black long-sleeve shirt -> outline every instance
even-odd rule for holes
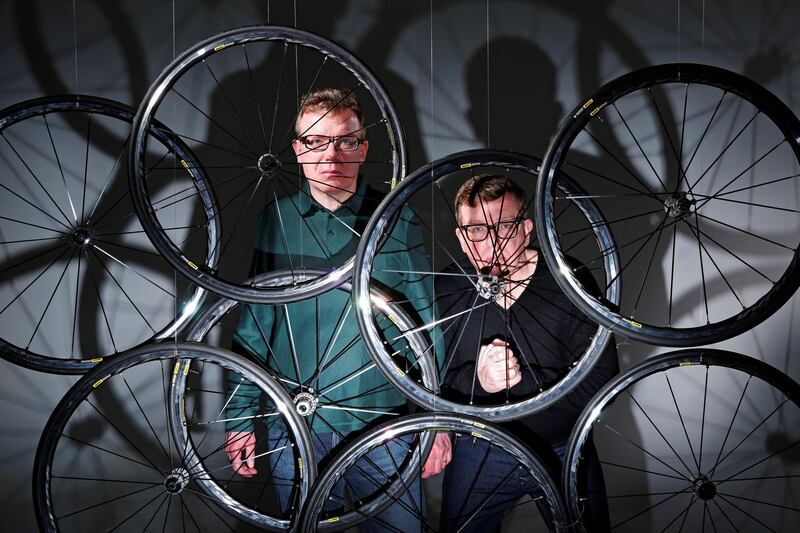
[[[478,296],[468,277],[461,275],[437,275],[435,289],[441,318],[474,309],[442,324],[446,349],[444,383],[444,393],[462,401],[471,399],[477,404],[497,405],[505,402],[507,396],[511,400],[531,397],[538,390],[549,385],[566,373],[571,365],[583,355],[597,330],[597,325],[580,312],[561,291],[541,257],[526,288],[511,307],[504,309],[492,302],[477,308],[488,301]],[[532,432],[552,444],[562,442],[567,439],[575,422],[590,399],[619,370],[616,351],[612,340],[592,370],[575,388],[550,407],[516,421],[521,430]],[[476,374],[476,361],[481,346],[499,338],[507,342],[520,363],[522,380],[509,390],[491,394],[483,390]],[[465,261],[447,268],[444,274],[474,273],[474,268]]]

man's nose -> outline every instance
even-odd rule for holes
[[[326,158],[338,158],[341,150],[338,149],[333,141],[330,141],[326,147],[323,153]]]

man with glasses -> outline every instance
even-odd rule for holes
[[[234,339],[248,353],[265,362],[283,378],[296,400],[302,396],[317,458],[320,462],[350,434],[361,430],[378,418],[402,410],[406,400],[373,365],[350,308],[350,293],[334,289],[318,297],[282,306],[256,305],[242,306]],[[369,148],[360,105],[345,89],[319,89],[304,96],[295,124],[296,137],[291,143],[304,180],[300,190],[271,202],[261,214],[256,248],[256,272],[265,272],[304,266],[328,269],[354,256],[359,236],[382,197],[359,173]],[[429,270],[424,254],[406,251],[423,248],[417,219],[410,213],[403,213],[382,256],[387,262],[379,281],[414,303],[415,310],[422,318],[432,317],[432,282],[418,273]],[[257,393],[234,376],[229,379],[225,450],[236,474],[248,478],[256,475],[256,438],[252,421],[260,416]],[[295,467],[286,430],[265,419],[270,471],[265,477],[272,480],[285,513],[299,502],[292,500]],[[392,474],[406,451],[399,446],[350,471],[344,479],[353,501],[368,498],[377,488],[376,481]],[[419,513],[425,513],[418,479],[399,500],[380,513],[376,520],[378,530],[419,531],[421,522]],[[325,402],[327,408],[316,408],[318,399]],[[329,355],[321,365],[322,351]],[[313,397],[319,391],[324,391],[324,397]]]
[[[461,186],[455,198],[456,237],[467,259],[451,266],[436,281],[437,306],[442,320],[452,317],[444,331],[446,351],[444,384],[451,395],[463,402],[496,405],[533,396],[556,380],[583,354],[598,327],[573,306],[559,288],[537,250],[530,247],[534,228],[533,221],[525,215],[526,193],[506,175],[480,175],[471,178]],[[460,437],[453,443],[452,460],[444,475],[441,530],[492,532],[524,494],[537,498],[538,488],[534,481],[517,476],[513,459],[477,438]],[[559,468],[572,427],[591,396],[619,371],[614,346],[607,348],[591,374],[552,407],[504,425],[551,462],[554,470]],[[592,497],[584,522],[591,531],[609,530],[602,472],[595,458],[589,470],[589,490]],[[537,501],[542,516],[552,529],[550,511]]]

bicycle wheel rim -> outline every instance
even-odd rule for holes
[[[785,229],[798,226],[795,195],[790,191],[797,179],[797,162],[800,158],[800,122],[775,95],[743,76],[715,67],[693,64],[667,64],[640,69],[607,83],[563,120],[545,156],[537,188],[536,221],[541,234],[544,256],[553,269],[563,269],[568,274],[557,280],[574,303],[596,321],[630,338],[663,346],[692,346],[721,341],[748,330],[771,315],[792,296],[800,283],[800,266],[792,230],[770,233],[767,224]],[[555,187],[559,170],[579,170],[582,186],[593,194],[606,194],[610,200],[601,209],[610,225],[617,224],[623,239],[617,238],[623,269],[631,280],[619,308],[597,300],[569,273],[553,223]],[[649,208],[624,213],[619,206],[625,194]],[[626,114],[633,114],[633,102],[647,119],[645,125],[628,124]],[[647,300],[667,301],[661,311]],[[624,148],[643,161],[638,168]],[[676,117],[675,132],[669,133],[671,115]],[[653,142],[658,142],[659,155],[653,156]],[[768,263],[757,258],[776,257]],[[709,144],[706,159],[703,143]]]
[[[70,422],[85,400],[115,382],[114,378],[127,371],[137,371],[144,365],[167,362],[172,369],[169,373],[175,379],[189,368],[177,361],[182,358],[198,362],[213,362],[221,367],[239,372],[263,388],[264,393],[277,402],[290,401],[274,381],[255,366],[224,350],[196,343],[150,345],[129,352],[94,368],[75,384],[60,402],[47,424],[36,455],[33,492],[37,519],[43,531],[57,531],[73,526],[84,531],[87,524],[60,524],[86,512],[92,515],[88,518],[95,528],[100,521],[117,522],[121,525],[136,516],[146,505],[129,514],[127,506],[117,511],[114,503],[136,494],[139,490],[120,495],[116,490],[91,492],[96,504],[88,505],[78,494],[77,507],[68,512],[59,511],[53,499],[54,495],[70,499],[75,492],[54,491],[55,484],[68,480],[87,482],[95,478],[90,475],[75,477],[56,472],[76,467],[71,463],[54,467],[54,462],[65,450],[58,445],[62,435],[93,450],[130,462],[134,456],[148,469],[152,466],[158,474],[160,481],[145,483],[132,478],[134,486],[160,490],[170,499],[170,494],[181,497],[177,518],[168,503],[163,519],[164,524],[191,523],[201,529],[195,519],[188,516],[190,504],[183,497],[193,496],[203,506],[197,505],[215,525],[208,526],[213,529],[225,524],[225,516],[275,530],[287,530],[292,521],[272,518],[242,507],[218,491],[205,494],[190,490],[193,478],[207,473],[202,467],[204,463],[183,464],[181,451],[173,445],[168,446],[179,460],[171,466],[159,469],[137,445],[142,443],[133,437],[129,438],[112,422],[103,416],[106,423],[125,440],[126,447],[139,453],[126,456],[119,447],[114,449],[110,440],[107,447],[98,445],[99,437],[89,441],[63,434],[67,426],[80,433]],[[304,468],[297,467],[299,489],[304,495],[309,488],[316,473],[314,464],[309,462],[310,440],[301,421],[284,408],[287,423],[296,437],[295,452]],[[167,451],[152,424],[160,422],[146,415],[149,410],[147,397],[136,398],[133,391],[139,388],[134,374],[124,379],[125,386],[136,400],[133,412],[141,413],[158,445],[152,446],[158,455]],[[174,427],[174,407],[159,406],[167,438],[172,435],[167,426]],[[94,480],[106,482],[110,488],[119,483],[125,469],[111,471],[111,478]],[[169,382],[156,384],[167,400]],[[151,517],[147,525],[152,523],[163,507],[163,501],[155,512],[148,510]],[[93,410],[107,408],[101,402],[95,405],[88,401]],[[93,509],[103,507],[102,514],[98,515]],[[97,502],[98,495],[108,499]],[[162,380],[166,379],[168,373],[162,372]],[[129,437],[136,432],[128,431]],[[119,515],[127,517],[120,521]],[[174,484],[168,487],[170,479]]]
[[[404,417],[384,424],[363,435],[343,449],[319,478],[313,489],[301,514],[299,531],[336,530],[340,529],[338,516],[329,514],[322,520],[318,517],[323,514],[323,507],[337,481],[367,453],[388,441],[410,434],[449,431],[463,433],[498,446],[515,458],[535,480],[542,491],[554,518],[556,531],[566,531],[568,524],[559,492],[547,469],[536,455],[517,439],[500,428],[472,417],[445,413],[421,413]]]
[[[176,286],[170,290],[163,286],[173,277],[151,258],[157,255],[148,240],[137,238],[141,231],[127,196],[127,181],[115,178],[128,167],[119,161],[124,155],[134,110],[121,103],[85,95],[47,96],[22,102],[0,111],[0,129],[11,157],[2,190],[8,197],[3,232],[10,231],[2,248],[12,257],[3,272],[24,266],[5,279],[3,312],[20,313],[16,309],[47,303],[43,312],[32,312],[30,329],[22,327],[25,322],[19,314],[0,342],[0,349],[7,360],[34,370],[67,374],[83,373],[102,359],[141,344],[175,335],[185,326],[206,292],[199,287],[191,288],[175,306],[175,315],[167,320],[159,310],[148,310],[149,298],[179,298]],[[146,134],[170,154],[192,163],[195,157],[184,143],[172,139],[167,129],[156,123]],[[78,308],[95,307],[82,313],[105,318],[87,331],[85,326],[77,327]],[[46,244],[54,242],[49,234],[33,235],[29,232],[46,230],[54,223],[60,224],[56,248],[42,250],[35,240]],[[61,316],[77,315],[68,321],[62,339],[48,335],[61,329],[48,318],[56,313]],[[31,151],[25,137],[37,132],[46,140],[40,151]],[[21,206],[48,222],[20,220],[15,206]],[[107,306],[127,315],[125,328],[120,328],[116,318],[105,315]],[[187,176],[202,187],[204,176],[201,171],[190,171]],[[201,203],[206,212],[213,212],[213,198],[201,196]],[[42,261],[42,269],[36,277],[25,272]],[[26,344],[21,330],[34,330]],[[69,143],[79,142],[80,157],[73,156],[74,145]],[[26,182],[9,182],[20,172]],[[49,270],[63,270],[57,282]],[[55,284],[52,293],[42,287],[45,283]],[[21,290],[12,300],[13,284]],[[82,339],[98,329],[93,339]],[[22,254],[21,262],[13,259]],[[63,247],[61,255],[53,256]]]
[[[377,512],[391,504],[391,496],[402,489],[403,480],[407,480],[415,472],[416,464],[411,463],[405,470],[399,479],[387,488],[385,492],[370,500],[363,503],[358,509],[338,517],[338,525],[342,527],[351,527],[363,520],[362,515]],[[232,300],[220,300],[200,314],[187,332],[187,341],[206,342],[207,337],[225,315],[235,310],[240,304]],[[272,285],[282,285],[293,280],[312,279],[324,274],[324,271],[309,268],[301,270],[269,272],[258,276],[252,280],[252,286],[265,287]],[[423,381],[428,388],[437,388],[438,378],[427,342],[422,334],[412,336],[409,343],[422,361],[420,365]],[[392,304],[390,298],[374,288],[372,298],[388,302],[386,312],[399,327],[412,330],[416,325],[400,306]],[[324,409],[326,404],[339,408],[346,408],[346,404],[341,404],[326,398],[324,390],[314,390],[311,380],[302,383],[313,396],[314,409]],[[274,368],[267,367],[263,362],[257,362],[278,381],[283,383],[287,390],[291,393],[297,394],[298,388],[292,384],[298,381],[295,376],[277,374]],[[345,282],[334,289],[345,292],[351,292],[350,282]],[[192,446],[184,437],[179,437],[176,442],[180,445]],[[312,423],[308,423],[313,439],[315,431]],[[297,411],[300,416],[308,417],[310,413]],[[181,389],[177,385],[173,390],[177,392]],[[425,448],[432,443],[426,441]],[[300,409],[299,405],[295,402],[295,408]],[[300,335],[300,330],[294,335]],[[345,435],[339,437],[346,439]]]
[[[155,245],[177,270],[194,282],[215,293],[234,300],[252,303],[282,303],[294,301],[320,294],[335,286],[348,276],[352,267],[352,259],[337,259],[326,267],[330,272],[325,276],[301,284],[293,283],[282,287],[256,288],[239,282],[244,276],[223,277],[219,267],[208,269],[202,267],[185,251],[165,234],[150,205],[146,167],[142,158],[144,143],[142,134],[148,123],[156,117],[162,98],[180,81],[183,75],[215,54],[239,47],[244,51],[246,45],[256,43],[283,43],[286,48],[293,45],[296,56],[298,48],[320,53],[324,58],[322,66],[330,59],[350,74],[358,87],[366,91],[378,117],[365,127],[385,126],[386,138],[380,138],[389,154],[388,169],[383,177],[392,185],[405,176],[407,156],[401,123],[384,89],[369,69],[352,54],[337,44],[307,31],[281,26],[254,26],[224,32],[197,44],[177,58],[161,74],[151,87],[136,115],[133,128],[134,134],[131,146],[131,188],[136,207],[145,228]],[[278,168],[285,164],[276,158],[287,149],[273,150],[271,132],[269,146],[264,156],[274,156]],[[264,172],[265,181],[282,176],[283,170],[279,169],[275,171]],[[212,247],[224,250],[231,241],[231,234],[224,243],[219,239]],[[257,180],[244,211],[248,210],[261,182]],[[234,228],[238,228],[242,213],[238,213]],[[248,58],[247,68],[252,80],[253,73]],[[316,75],[309,88],[316,88]],[[228,204],[224,202],[217,219]],[[215,83],[220,83],[212,72]],[[276,98],[275,107],[277,114],[278,102]],[[302,187],[295,186],[299,194]],[[258,167],[254,160],[251,165]]]
[[[615,443],[623,450],[617,455],[636,454],[644,456],[646,466],[618,464],[611,448],[606,443],[605,454],[598,448],[601,462],[618,475],[604,477],[622,485],[622,495],[608,495],[608,503],[617,503],[612,510],[612,528],[619,531],[655,528],[672,529],[706,527],[779,529],[792,521],[790,517],[796,510],[797,497],[792,495],[790,480],[798,474],[790,456],[800,437],[791,421],[797,419],[800,405],[800,386],[788,376],[762,361],[736,353],[712,349],[682,349],[647,359],[621,374],[600,390],[586,407],[574,428],[565,454],[562,485],[571,519],[581,522],[587,499],[578,479],[583,473],[583,456],[595,428],[621,421],[610,410],[618,399],[630,393],[632,413],[640,415],[641,426],[655,429],[659,437],[630,436],[622,428]],[[703,367],[707,368],[702,399],[687,388],[681,389],[680,372],[697,372]],[[648,386],[655,388],[660,374],[672,379],[664,389],[667,399],[657,403],[643,394],[644,385],[640,385],[636,396],[631,392],[634,386],[651,380]],[[787,461],[771,467],[774,474],[739,491],[730,482],[755,480],[760,468],[771,469],[763,463],[781,456]],[[648,488],[646,503],[625,504],[620,502],[637,496],[626,484],[635,486],[637,482]],[[716,436],[710,431],[715,422],[707,422],[716,411],[715,404],[727,403]],[[676,421],[674,438],[664,427],[665,413],[660,412],[661,406]],[[766,440],[753,450],[752,435],[768,432],[774,441]],[[715,394],[709,383],[725,385],[732,389],[727,397],[720,390]],[[703,432],[697,432],[698,418],[702,429],[709,425],[703,454]],[[711,375],[710,369],[723,369],[726,380]],[[746,419],[746,431],[737,428],[737,417]],[[773,496],[784,496],[783,505],[778,501],[763,501]],[[692,385],[702,386],[702,376],[695,376]],[[744,463],[736,463],[736,453],[745,454]],[[787,484],[785,491],[775,486],[782,478]],[[698,518],[699,505],[709,508]],[[713,463],[711,467],[702,458],[711,456]],[[609,486],[607,492],[619,492],[620,488]],[[656,451],[655,445],[661,445],[663,454]],[[743,444],[748,451],[736,452]],[[773,433],[785,429],[782,437]],[[776,412],[782,421],[771,418]],[[743,375],[737,381],[729,376]]]
[[[460,401],[441,397],[440,391],[422,386],[407,369],[399,367],[393,359],[391,346],[374,320],[371,306],[359,304],[356,309],[359,327],[373,358],[390,381],[412,401],[427,409],[435,411],[449,411],[482,417],[491,421],[504,421],[541,410],[557,401],[574,388],[591,370],[599,359],[611,338],[609,330],[599,327],[587,343],[584,354],[576,358],[575,363],[564,376],[529,398],[500,401],[491,405],[475,404],[470,397]],[[481,171],[485,168],[500,168],[517,170],[533,176],[538,172],[539,159],[521,154],[492,150],[472,150],[451,155],[425,166],[409,175],[381,204],[365,230],[356,255],[353,284],[356,302],[368,302],[367,294],[370,286],[374,284],[373,276],[375,260],[383,243],[392,239],[391,233],[398,216],[411,197],[441,177],[465,169]],[[575,199],[579,215],[588,219],[592,238],[604,249],[613,245],[613,240],[604,230],[604,226],[590,200]],[[604,254],[603,271],[612,277],[619,270],[615,253]],[[610,302],[618,299],[619,284],[611,282],[605,296]],[[423,330],[430,336],[439,337],[428,323],[414,330],[400,330],[414,332]],[[573,183],[565,182],[564,186],[574,191],[581,190]],[[440,364],[440,373],[448,366],[446,354],[445,361]],[[445,317],[441,317],[432,324],[445,321]]]

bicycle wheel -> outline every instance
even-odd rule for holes
[[[355,244],[338,245],[328,237],[337,229],[357,238],[373,206],[374,197],[405,175],[406,156],[401,124],[383,88],[371,72],[356,57],[338,45],[306,31],[280,26],[253,26],[225,32],[195,45],[173,61],[154,82],[136,114],[130,151],[131,187],[136,209],[151,240],[178,271],[196,283],[227,298],[254,303],[281,303],[321,294],[348,277]],[[355,224],[343,219],[338,213],[330,213],[324,224],[336,227],[321,228],[307,217],[315,205],[304,173],[291,148],[304,133],[294,131],[302,97],[315,89],[338,88],[358,99],[364,114],[363,127],[369,147],[362,169],[374,190],[354,194],[361,206]],[[170,179],[167,173],[150,170],[145,133],[154,119],[164,122],[199,155],[199,159],[209,176],[210,188],[220,201],[213,220],[224,229],[208,246],[204,222],[198,223],[184,240],[173,238],[165,229],[165,220],[154,211],[151,190]],[[330,271],[325,277],[300,283],[291,282],[283,286],[257,288],[240,282],[248,276],[242,253],[251,254],[259,221],[268,221],[275,230],[269,244],[286,264],[278,268],[315,267]],[[207,248],[221,254],[220,264],[212,269],[202,267],[199,259],[209,252]],[[175,201],[189,209],[195,202],[195,194],[187,194]],[[297,241],[305,242],[300,252],[291,248]]]
[[[565,273],[558,280],[563,290],[587,315],[619,333],[644,342],[675,347],[719,342],[761,323],[791,297],[800,282],[797,248],[800,225],[800,122],[785,105],[760,85],[724,69],[694,64],[666,64],[638,70],[609,82],[574,110],[561,125],[546,154],[537,188],[536,222],[541,236],[544,256],[551,268]],[[594,296],[570,270],[555,215],[569,196],[556,191],[562,170],[570,174],[596,203],[615,239],[625,291],[619,307]],[[603,254],[581,258],[586,265],[601,259]]]
[[[538,159],[519,154],[490,150],[473,150],[450,155],[412,173],[382,202],[365,231],[357,252],[353,283],[356,302],[369,302],[368,294],[387,274],[401,272],[435,283],[435,298],[431,305],[402,295],[393,295],[396,304],[433,317],[413,329],[401,329],[398,335],[379,323],[383,302],[355,306],[359,327],[376,364],[403,394],[426,409],[471,414],[493,421],[508,420],[545,409],[577,387],[590,374],[585,402],[604,381],[605,369],[592,373],[600,359],[617,368],[611,352],[604,355],[611,333],[582,316],[550,282],[545,263],[540,260],[524,294],[506,309],[501,304],[504,292],[523,282],[509,277],[479,274],[466,258],[456,239],[458,225],[452,205],[456,189],[469,178],[487,173],[505,176],[531,191],[538,168]],[[496,332],[483,327],[486,320],[494,321],[521,360],[522,386],[489,395],[477,384],[475,359],[481,346]],[[571,227],[573,248],[596,250],[614,247],[591,201],[574,194],[576,201],[561,212],[565,225]],[[406,359],[414,350],[397,351],[406,336],[423,332],[429,337],[437,355],[438,371],[443,380],[442,390],[425,386],[417,373],[417,361]],[[393,235],[395,221],[405,213],[414,213],[424,243],[408,247],[404,238]],[[606,285],[618,270],[616,255],[610,252],[601,265],[582,270],[583,274]],[[604,297],[616,302],[617,283],[610,283]],[[535,316],[537,332],[529,331],[524,324]],[[561,184],[572,193],[579,190],[565,179]],[[460,362],[463,353],[473,362]],[[397,256],[412,258],[403,264]],[[529,213],[530,202],[520,212]],[[559,339],[569,339],[570,347]],[[457,379],[468,382],[463,387]]]
[[[800,495],[796,482],[800,472],[798,445],[800,441],[800,385],[768,364],[737,353],[705,349],[685,349],[657,356],[640,363],[607,384],[586,407],[571,436],[564,464],[563,487],[571,517],[580,520],[589,500],[581,484],[584,466],[583,453],[593,440],[605,474],[612,527],[615,531],[794,531],[800,511]]]
[[[359,437],[340,452],[317,480],[302,511],[299,531],[331,531],[341,529],[340,516],[344,513],[355,511],[353,503],[338,492],[341,483],[347,484],[348,477],[362,472],[374,486],[372,490],[378,492],[398,478],[399,469],[411,461],[417,465],[423,464],[426,454],[420,454],[417,444],[426,433],[446,432],[456,436],[464,436],[465,440],[455,445],[473,446],[477,443],[487,448],[487,453],[497,454],[513,464],[508,473],[487,493],[480,493],[478,500],[468,502],[446,527],[448,531],[467,527],[510,502],[501,502],[507,485],[518,483],[521,478],[528,478],[534,497],[512,503],[516,508],[538,502],[547,508],[557,531],[567,531],[568,525],[564,507],[556,484],[539,457],[513,436],[498,427],[470,417],[444,413],[424,413],[406,416],[386,423]],[[422,497],[418,494],[409,494],[410,484],[405,482],[405,491],[392,497],[395,503],[418,519],[423,531],[439,531],[438,524],[431,524],[421,505]],[[391,464],[376,468],[369,459],[376,453],[392,448],[401,452],[390,452],[394,458]],[[374,528],[391,530],[377,514],[365,514],[361,517]],[[474,473],[475,478],[490,475],[488,464]]]
[[[0,351],[7,360],[35,370],[69,374],[84,372],[100,360],[151,340],[169,337],[184,328],[205,291],[197,287],[175,286],[174,270],[160,258],[143,232],[132,206],[125,177],[127,145],[134,110],[118,102],[82,95],[43,97],[22,102],[0,111],[1,160],[0,197],[5,212],[0,217],[0,278]],[[144,133],[150,140],[152,154],[163,161],[172,158],[192,162],[196,161],[186,145],[175,139],[159,124]],[[176,178],[205,189],[203,172],[193,163]],[[180,221],[168,195],[159,195],[156,206]],[[198,203],[207,216],[215,211],[213,196],[202,194]],[[217,258],[211,255],[201,261],[212,267]],[[209,235],[217,231],[211,223]]]
[[[317,315],[316,320],[329,323],[324,327],[317,327],[315,341],[310,345],[315,349],[313,369],[299,355],[307,349],[293,339],[310,335],[307,331],[292,325],[289,315],[300,311],[290,310],[291,306],[275,306],[276,321],[285,318],[290,325],[286,333],[292,357],[280,359],[276,339],[265,340],[268,354],[262,361],[257,358],[260,348],[243,344],[239,349],[256,361],[285,387],[294,401],[294,408],[307,424],[313,442],[321,446],[326,433],[333,433],[340,442],[349,442],[353,437],[336,428],[340,426],[364,425],[368,428],[375,425],[374,421],[396,416],[403,407],[395,405],[381,406],[375,401],[367,408],[358,405],[365,398],[371,398],[390,388],[372,360],[363,359],[346,373],[341,373],[337,361],[359,357],[353,347],[360,342],[357,331],[345,332],[344,325],[352,320],[352,304],[349,298],[350,285],[348,281],[336,289],[342,297],[341,312],[336,316]],[[232,300],[220,300],[199,315],[187,333],[187,341],[210,342],[226,345],[237,340],[236,329],[238,314],[254,312],[250,305],[242,305]],[[430,353],[427,339],[420,333],[409,338],[409,347],[416,352],[414,358],[420,360],[422,378],[427,387],[434,389],[438,386],[437,370]],[[292,280],[301,282],[324,274],[323,270],[305,269],[265,273],[255,278],[251,284],[256,287],[280,286]],[[339,524],[348,527],[360,522],[362,514],[370,514],[392,503],[389,495],[400,488],[396,486],[368,502],[363,502],[358,511],[340,517]],[[401,307],[389,303],[383,322],[395,324],[406,331],[417,326]],[[365,380],[370,384],[343,395],[336,396],[333,391],[356,379]],[[251,420],[263,417],[258,409],[239,424],[231,424],[228,431],[247,430]],[[390,297],[373,288],[372,298],[388,301]],[[314,299],[300,304],[319,311],[318,302]],[[327,454],[318,453],[318,460],[322,465],[331,459]],[[177,444],[191,448],[191,443],[178,436]],[[407,467],[406,479],[413,474],[415,465]],[[179,384],[173,390],[173,395],[181,391]],[[325,331],[334,333],[327,337]],[[181,405],[176,400],[172,405]]]
[[[33,492],[38,522],[43,531],[77,531],[121,529],[145,531],[151,524],[167,530],[229,530],[251,524],[278,531],[290,528],[297,516],[278,511],[266,495],[279,483],[291,483],[297,511],[316,475],[309,436],[301,419],[290,407],[292,401],[275,381],[256,366],[228,351],[196,343],[151,344],[103,362],[78,381],[62,399],[46,426],[36,454]],[[235,479],[224,451],[223,408],[233,395],[224,388],[224,375],[231,371],[255,386],[266,405],[264,412],[276,424],[283,424],[292,437],[289,445],[295,466],[292,480],[269,479],[250,483]],[[180,380],[181,392],[175,396],[169,391]],[[175,440],[176,427],[183,433],[181,443]],[[259,455],[273,453],[279,450],[259,451]],[[192,442],[191,453],[183,444]]]

